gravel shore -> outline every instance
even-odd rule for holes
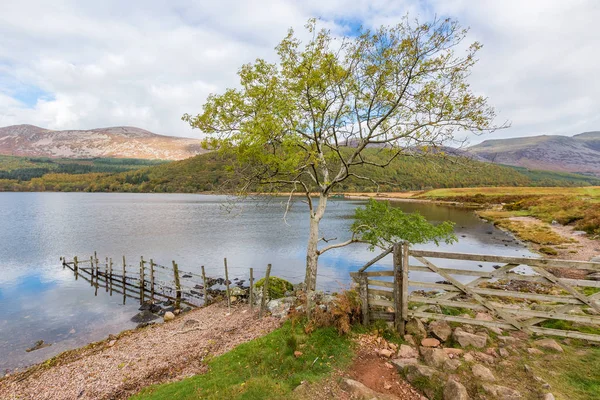
[[[0,379],[0,399],[124,399],[148,385],[177,380],[206,371],[205,358],[225,353],[238,345],[269,333],[280,325],[280,321],[269,316],[259,320],[246,306],[233,307],[230,315],[225,304],[216,304],[208,307],[193,310],[169,322],[122,333],[116,339],[108,340],[67,353],[52,360],[52,366],[47,367],[43,363],[18,374]]]

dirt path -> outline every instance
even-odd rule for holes
[[[114,343],[108,340],[96,346],[90,346],[59,358],[57,365],[47,368],[38,366],[0,381],[0,399],[123,399],[138,391],[142,387],[152,384],[176,380],[206,371],[206,366],[202,360],[208,355],[220,355],[243,343],[264,335],[280,325],[279,321],[270,317],[259,319],[243,306],[235,307],[228,316],[226,306],[216,304],[208,307],[194,310],[170,322],[123,333]]]

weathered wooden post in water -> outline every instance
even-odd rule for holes
[[[225,277],[226,291],[227,300],[228,310],[229,314],[231,311],[230,289],[229,283],[228,272],[227,264],[227,260],[225,257],[224,260]]]
[[[141,256],[140,261],[140,280],[139,278],[140,286],[140,305],[143,305],[144,301],[145,278],[144,273],[144,263],[143,256]]]
[[[94,261],[93,256],[90,256],[90,285],[93,286],[94,284]]]
[[[125,256],[123,256],[122,261],[123,262],[122,267],[122,278],[123,296],[123,304],[127,303],[126,302],[126,260]]]
[[[202,264],[201,268],[203,283],[204,302],[204,306],[205,306],[209,305],[208,294],[207,282],[206,277],[204,264],[203,266]]]
[[[266,307],[266,299],[268,295],[269,278],[270,276],[271,268],[271,264],[268,264],[267,266],[264,283],[263,286],[263,291],[259,313],[259,318],[262,318]]]
[[[253,276],[253,268],[250,268],[249,288],[249,296],[250,308],[252,312],[253,310],[254,305],[253,286],[254,279]]]
[[[155,287],[154,268],[154,264],[153,259],[150,259],[150,285],[151,297],[151,301],[154,302],[155,298]]]
[[[113,292],[113,262],[111,257],[109,260],[109,269],[110,287],[110,296],[112,296]]]
[[[180,308],[181,298],[181,290],[179,273],[178,266],[173,259],[172,264],[173,266],[174,280],[176,292],[176,296],[175,307],[176,309]]]
[[[74,266],[75,280],[79,279],[78,278],[78,260],[77,256],[74,256]]]
[[[108,272],[109,264],[108,257],[106,257],[105,260],[105,268],[104,272],[105,284],[105,291],[108,292],[108,287],[109,283],[108,278]]]

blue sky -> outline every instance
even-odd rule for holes
[[[86,1],[64,0],[57,2],[37,0],[0,2],[0,126],[27,123],[54,129],[81,129],[120,125],[133,125],[163,134],[196,137],[200,135],[180,120],[182,113],[198,113],[207,95],[236,85],[238,67],[259,57],[275,61],[274,48],[291,26],[299,33],[309,17],[319,17],[322,24],[337,34],[355,34],[361,24],[368,28],[397,23],[405,14],[425,20],[435,16],[451,16],[470,29],[468,41],[481,41],[484,46],[470,80],[474,92],[487,96],[499,113],[498,121],[511,120],[512,127],[472,141],[476,142],[482,139],[542,134],[571,134],[600,129],[600,80],[594,79],[600,60],[600,30],[593,29],[600,17],[600,2],[589,0],[470,1],[466,0],[327,0],[261,0],[206,2],[187,0]]]

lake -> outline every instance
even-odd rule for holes
[[[231,278],[248,279],[248,268],[253,267],[257,278],[262,276],[268,263],[272,264],[272,274],[297,283],[303,280],[308,223],[307,206],[298,199],[283,220],[286,199],[273,198],[268,201],[248,200],[233,206],[226,196],[182,194],[44,193],[0,193],[0,369],[11,369],[39,362],[58,353],[136,326],[130,320],[140,306],[133,301],[122,304],[121,296],[110,296],[100,289],[97,296],[84,280],[75,281],[72,272],[61,268],[60,256],[87,258],[96,250],[99,258],[138,260],[140,256],[168,266],[174,259],[182,270],[196,272],[204,265],[208,275],[223,276],[223,258],[227,257]],[[431,221],[454,221],[459,242],[452,245],[441,245],[438,249],[456,252],[525,256],[535,256],[509,235],[481,220],[470,210],[433,204],[397,202],[396,206],[407,212],[419,212]],[[320,259],[318,288],[333,291],[350,286],[349,274],[377,255],[361,244],[326,252]],[[362,201],[330,200],[325,218],[322,223],[322,234],[327,238],[347,239],[353,211]],[[53,346],[28,353],[24,351],[40,339]],[[436,248],[432,243],[418,248]]]

